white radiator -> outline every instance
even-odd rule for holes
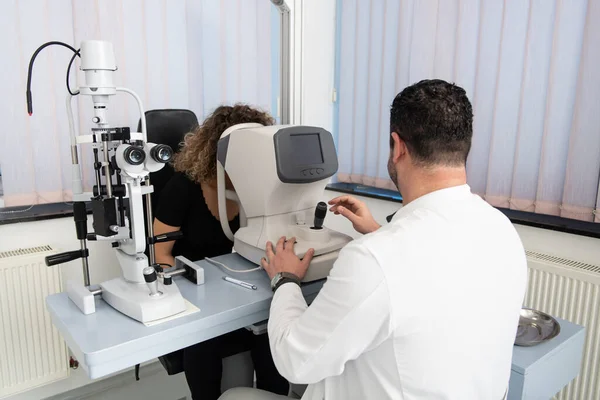
[[[58,252],[48,246],[30,248],[4,252],[0,252],[0,399],[69,376],[68,355],[66,345],[53,325],[45,305],[45,298],[49,295],[61,291],[61,280],[59,268],[47,268],[44,262],[44,257]]]
[[[587,264],[571,260],[528,251],[529,280],[528,289],[524,306],[536,309],[586,327],[586,338],[580,375],[558,394],[556,398],[562,400],[600,400],[600,266]]]

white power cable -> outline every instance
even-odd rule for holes
[[[208,257],[205,257],[204,260],[216,266],[221,267],[231,272],[238,273],[246,273],[261,270],[263,269],[261,265],[255,268],[244,270],[236,270],[229,267],[224,264],[212,259]]]

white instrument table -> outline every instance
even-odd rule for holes
[[[100,299],[96,298],[96,312],[85,316],[64,293],[48,296],[46,302],[52,321],[81,365],[93,380],[189,346],[268,319],[272,293],[269,279],[264,271],[237,274],[225,271],[205,261],[196,262],[204,268],[205,284],[198,286],[181,277],[174,279],[185,299],[199,308],[199,312],[149,327],[120,313]],[[234,269],[242,270],[257,267],[237,254],[228,254],[214,259]],[[302,290],[308,302],[312,301],[322,286],[324,280],[303,285]],[[250,290],[222,280],[226,274],[258,286],[256,290]]]
[[[550,399],[571,382],[579,373],[584,351],[585,331],[583,327],[562,319],[556,318],[561,328],[559,335],[548,341],[532,347],[513,347],[512,366],[507,400],[527,400]]]
[[[205,271],[205,284],[198,286],[180,277],[176,278],[176,282],[185,298],[199,308],[199,312],[149,327],[120,313],[100,299],[96,298],[96,313],[85,316],[69,299],[65,292],[49,296],[46,301],[52,320],[69,347],[92,379],[96,379],[189,346],[268,319],[272,293],[268,277],[263,270],[241,274],[226,273],[220,268],[205,261],[198,261]],[[508,400],[549,398],[567,384],[578,374],[582,357],[585,333],[582,327],[563,320],[558,320],[561,325],[561,333],[549,342],[528,348],[514,346],[510,385]],[[240,270],[254,268],[253,264],[236,254],[228,254],[215,259],[231,268]],[[309,303],[315,298],[325,281],[318,281],[303,285],[302,292]],[[258,290],[250,290],[222,280],[224,275],[233,275],[237,278],[255,284]]]

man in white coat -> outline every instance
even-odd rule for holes
[[[356,230],[365,235],[343,248],[320,293],[309,307],[302,296],[299,284],[310,263],[312,251],[301,260],[293,254],[294,239],[281,239],[275,246],[268,242],[263,266],[271,278],[274,292],[268,327],[272,355],[279,372],[291,382],[309,385],[302,399],[313,400],[392,399],[497,400],[505,398],[509,380],[513,345],[526,286],[527,267],[523,246],[513,226],[505,216],[472,193],[466,182],[466,162],[472,139],[472,108],[464,89],[440,80],[425,80],[406,88],[394,100],[391,108],[389,174],[403,196],[403,206],[386,226],[380,227],[364,204],[349,195],[331,200],[332,211],[349,219]],[[234,389],[223,395],[222,399],[286,399],[269,393],[249,389]]]

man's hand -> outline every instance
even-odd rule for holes
[[[301,261],[294,253],[294,246],[297,240],[294,238],[287,240],[283,236],[278,242],[275,251],[271,242],[267,242],[266,249],[266,258],[261,259],[261,264],[271,280],[278,272],[287,272],[296,275],[301,281],[304,277],[314,254],[314,249],[309,249]]]
[[[348,219],[352,223],[355,230],[360,233],[365,234],[373,232],[377,230],[381,227],[375,220],[366,205],[362,202],[354,197],[345,195],[330,200],[329,204],[333,206],[329,210],[337,215],[341,215]]]

